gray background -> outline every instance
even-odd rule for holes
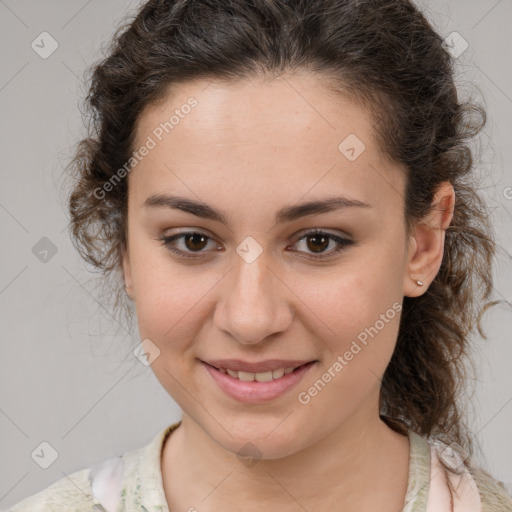
[[[69,162],[71,146],[84,134],[78,103],[85,90],[80,83],[85,68],[100,57],[100,49],[109,39],[122,16],[139,2],[84,0],[0,0],[0,37],[2,60],[0,71],[0,131],[1,149],[0,226],[1,233],[0,306],[2,336],[0,364],[0,428],[1,434],[0,479],[0,508],[6,508],[71,473],[150,442],[159,430],[180,418],[180,410],[159,384],[149,367],[130,363],[129,340],[125,325],[111,318],[107,306],[95,294],[95,277],[80,259],[66,233],[67,215],[60,190],[62,169]],[[511,0],[422,1],[421,5],[444,38],[456,30],[470,45],[458,59],[460,88],[464,91],[474,81],[485,99],[489,121],[482,138],[482,191],[490,205],[500,247],[496,269],[496,297],[512,301],[511,243],[512,183],[512,129]],[[477,342],[475,357],[479,371],[471,423],[482,450],[481,465],[512,489],[512,376],[511,309],[501,304],[488,313],[483,324],[490,339]],[[44,440],[57,450],[59,457],[48,469],[41,469],[30,455]],[[32,49],[31,43],[45,30],[59,43],[56,51],[45,60]],[[48,254],[46,263],[37,258],[32,249],[46,236],[58,251]]]

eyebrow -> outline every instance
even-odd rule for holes
[[[275,222],[280,223],[290,222],[306,216],[325,213],[353,207],[362,208],[374,208],[370,205],[358,200],[345,197],[334,197],[321,200],[317,200],[295,205],[287,206],[281,209],[276,213]],[[210,206],[205,203],[184,197],[162,194],[155,194],[148,197],[144,203],[144,207],[161,207],[180,210],[195,215],[195,216],[220,222],[224,224],[229,224],[225,213]]]

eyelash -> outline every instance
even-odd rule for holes
[[[352,240],[348,239],[316,229],[314,229],[306,233],[296,240],[297,243],[309,237],[317,235],[323,235],[339,244],[337,248],[326,254],[313,254],[310,259],[319,260],[329,258],[342,251],[347,247],[356,243]],[[187,231],[181,233],[168,236],[163,236],[158,238],[162,243],[165,248],[182,258],[191,259],[198,259],[202,256],[192,256],[181,250],[175,248],[171,244],[176,240],[189,235],[200,235],[205,237],[210,240],[214,240],[212,238],[203,233],[195,231]]]

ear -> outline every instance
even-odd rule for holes
[[[414,231],[409,240],[408,260],[404,275],[403,294],[410,297],[422,295],[437,274],[441,266],[444,252],[445,231],[449,226],[453,218],[455,202],[455,192],[450,182],[444,182],[439,185],[434,196],[431,210],[427,216],[416,224]],[[418,280],[422,282],[422,286],[417,283]]]
[[[134,300],[135,297],[133,289],[132,273],[131,269],[131,265],[129,259],[128,248],[123,252],[122,261],[123,272],[125,285],[125,290],[127,294],[130,299]]]

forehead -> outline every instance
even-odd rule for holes
[[[364,201],[385,204],[390,197],[396,202],[403,191],[403,177],[398,165],[389,162],[377,147],[372,116],[358,104],[327,88],[319,76],[293,74],[272,79],[258,78],[228,82],[197,80],[174,85],[167,96],[144,111],[138,122],[134,150],[151,139],[155,145],[136,167],[129,180],[137,181],[138,192],[160,192],[162,188],[186,190],[213,196],[218,188],[229,189],[238,194],[242,190],[257,194],[263,201],[279,192],[283,201],[297,200],[313,189],[315,193],[333,192],[333,187]]]
[[[177,84],[168,89],[167,95],[156,104],[148,106],[140,117],[137,127],[137,138],[140,143],[143,136],[154,131],[162,123],[169,120],[176,113],[180,118],[173,121],[173,138],[177,140],[182,136],[188,139],[194,138],[197,145],[215,146],[233,142],[238,139],[277,147],[281,141],[285,146],[292,138],[300,136],[306,146],[305,134],[312,138],[320,135],[328,144],[342,135],[343,130],[351,129],[361,137],[367,139],[372,129],[372,119],[361,107],[326,87],[320,77],[307,74],[295,74],[269,78],[253,78],[227,82],[223,81],[198,80]],[[192,97],[198,104],[191,109],[186,106]],[[301,146],[295,149],[300,152]]]

